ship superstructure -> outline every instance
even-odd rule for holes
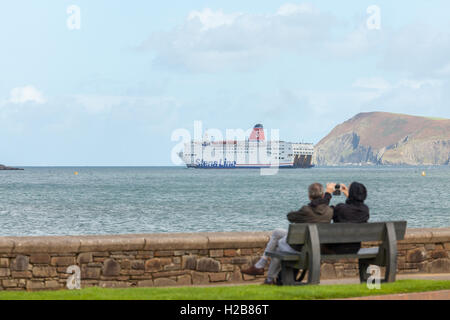
[[[201,141],[192,140],[184,145],[184,150],[178,154],[186,164],[187,167],[200,168],[266,168],[270,167],[291,168],[308,168],[312,167],[311,162],[314,150],[313,143],[299,143],[287,142],[279,140],[273,141],[266,141],[263,126],[256,123],[249,137],[242,140],[226,140],[216,141],[207,136],[207,132]]]

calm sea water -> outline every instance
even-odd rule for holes
[[[164,167],[117,167],[113,168],[97,167],[49,167],[45,168],[27,168],[23,171],[0,171],[0,235],[54,235],[140,233],[218,231],[240,231],[271,230],[278,227],[287,228],[286,213],[307,203],[307,186],[314,181],[325,183],[330,181],[346,183],[357,181],[364,183],[368,189],[368,198],[366,202],[370,208],[371,221],[396,220],[408,220],[408,227],[439,227],[450,226],[450,167],[423,167],[323,168],[284,170],[273,176],[261,176],[259,170],[252,169],[230,170],[208,170]],[[344,201],[344,196],[333,197],[332,204]],[[426,172],[425,178],[421,174],[422,170]]]

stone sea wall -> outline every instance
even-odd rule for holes
[[[262,282],[264,276],[253,277],[241,274],[241,270],[249,266],[259,258],[270,236],[270,232],[219,232],[215,233],[153,234],[81,236],[9,237],[0,237],[0,290],[26,290],[65,289],[69,278],[73,278],[72,272],[68,273],[68,266],[80,270],[81,287],[97,286],[104,287],[131,287],[180,286],[256,282]],[[450,228],[438,229],[408,229],[405,240],[399,242],[398,273],[433,273],[450,272]],[[354,277],[358,275],[356,260],[343,260],[333,263],[323,261],[321,279],[333,278]]]

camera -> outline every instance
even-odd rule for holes
[[[335,190],[333,191],[333,195],[339,196],[341,195],[340,184],[336,184],[335,186]]]

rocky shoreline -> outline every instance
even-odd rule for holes
[[[22,168],[8,167],[9,166],[1,165],[0,163],[0,170],[25,170]]]

